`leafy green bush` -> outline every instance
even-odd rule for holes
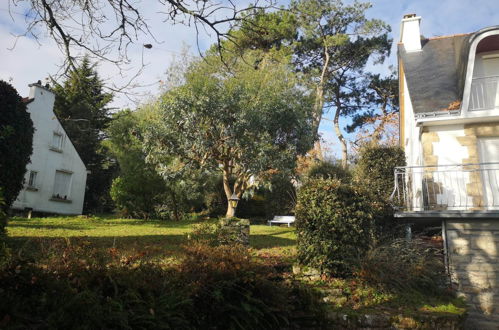
[[[26,172],[26,166],[30,160],[32,148],[34,130],[32,121],[29,114],[26,110],[26,105],[15,89],[7,82],[0,80],[0,182],[0,186],[3,190],[3,197],[5,202],[4,209],[10,206],[17,196],[22,188],[24,176]]]
[[[119,176],[113,180],[110,193],[117,209],[123,216],[141,218],[153,218],[181,220],[187,212],[194,208],[201,208],[202,202],[202,195],[199,181],[200,173],[182,173],[176,177],[165,178],[157,173],[155,166],[147,163],[140,136],[141,126],[147,113],[147,109],[134,112],[127,110],[117,113],[107,131],[109,139],[105,141],[106,146],[119,163]],[[169,162],[174,163],[173,158]]]
[[[307,174],[306,173],[307,178],[314,179],[320,178],[325,179],[336,179],[344,183],[348,183],[351,181],[352,177],[351,173],[346,169],[345,169],[339,164],[334,163],[326,161],[321,161],[313,165],[312,165]]]
[[[195,241],[212,246],[216,246],[238,244],[243,244],[244,240],[240,231],[240,227],[247,226],[249,231],[249,220],[244,219],[232,218],[227,219],[227,218],[222,217],[215,222],[203,222],[193,226],[195,227],[189,237],[189,238]],[[228,225],[232,222],[236,222],[231,226]]]
[[[370,284],[379,285],[389,290],[403,292],[411,290],[423,293],[437,293],[445,284],[446,278],[442,251],[431,246],[419,239],[415,239],[408,241],[401,239],[397,239],[378,246],[370,250],[361,260],[358,276]]]
[[[361,186],[371,191],[382,198],[388,199],[394,189],[394,168],[397,166],[405,166],[406,163],[404,150],[397,146],[367,146],[361,149],[356,168],[354,174],[356,183]]]
[[[296,189],[288,175],[280,174],[276,174],[270,180],[270,186],[263,192],[265,212],[267,219],[271,219],[274,215],[289,215],[293,213],[296,205]]]
[[[203,245],[195,245],[187,248],[187,255],[181,266],[181,273],[185,275],[188,282],[191,283],[194,310],[204,310],[198,319],[198,327],[204,329],[277,329],[287,325],[292,306],[289,305],[286,288],[281,284],[267,280],[266,275],[269,270],[258,266],[252,262],[248,250],[239,245],[226,245],[214,248],[207,247]]]
[[[316,268],[325,273],[331,273],[338,276],[346,276],[352,273],[355,260],[366,253],[374,241],[374,223],[377,216],[377,209],[372,207],[372,201],[366,193],[358,189],[334,179],[311,179],[298,192],[298,203],[296,208],[298,253],[299,261],[303,264]]]
[[[2,188],[0,186],[0,235],[4,234],[5,227],[7,224],[7,215],[5,209],[5,202],[3,196]]]
[[[5,202],[4,202],[2,194],[2,190],[0,187],[0,269],[2,269],[9,260],[10,255],[10,251],[5,242],[5,227],[7,223],[7,215],[4,209]]]

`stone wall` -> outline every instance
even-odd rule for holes
[[[469,305],[468,329],[499,329],[499,219],[476,219],[446,220],[445,224],[446,230],[446,238],[450,272],[452,281],[457,287],[458,294],[466,299]]]

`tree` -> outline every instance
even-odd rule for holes
[[[356,144],[359,146],[366,143],[379,144],[383,139],[387,143],[393,145],[397,145],[399,104],[398,95],[398,79],[393,71],[388,77],[382,77],[378,74],[370,74],[366,75],[363,100],[365,108],[361,111],[356,113],[352,118],[352,124],[347,126],[347,132],[351,133],[355,131],[360,131],[357,138]]]
[[[30,157],[32,153],[33,137],[34,132],[33,123],[26,109],[26,104],[13,87],[9,83],[0,80],[0,185],[0,189],[3,193],[4,205],[4,210],[10,207],[12,203],[18,195],[23,186],[23,181],[26,170],[26,166],[30,161]]]
[[[116,114],[112,122],[107,131],[109,138],[105,142],[111,154],[117,159],[119,166],[119,176],[114,179],[112,185],[110,193],[119,211],[126,215],[141,218],[148,218],[155,215],[157,206],[161,204],[166,193],[166,185],[162,178],[157,174],[153,166],[146,163],[144,154],[139,140],[137,137],[137,132],[139,128],[138,119],[134,113],[129,110],[125,110]]]
[[[216,55],[208,54],[204,61],[194,62],[185,75],[185,84],[169,91],[162,96],[159,108],[159,115],[154,125],[150,125],[144,135],[144,139],[149,161],[155,164],[163,176],[171,176],[189,168],[203,168],[222,172],[224,192],[228,200],[234,193],[239,199],[251,184],[251,179],[258,180],[284,169],[293,168],[298,154],[306,152],[311,145],[313,138],[311,130],[311,100],[306,89],[298,85],[295,76],[288,66],[265,58],[255,68],[252,61],[246,62],[236,57],[229,65],[224,65]],[[234,216],[235,210],[228,202],[226,216]],[[172,155],[180,157],[178,162],[170,162]]]
[[[135,1],[125,0],[95,0],[77,1],[55,0],[8,0],[10,9],[20,5],[28,8],[23,15],[27,25],[24,35],[37,39],[40,33],[39,26],[45,27],[56,42],[66,59],[65,67],[75,70],[77,66],[77,53],[82,50],[97,59],[109,61],[119,66],[125,64],[129,61],[128,54],[129,47],[135,43],[141,44],[141,40],[145,37],[156,41],[154,33],[150,28],[151,13]],[[271,8],[274,0],[257,0],[252,4],[245,6],[236,6],[235,1],[221,2],[213,0],[157,0],[155,5],[162,7],[155,12],[161,20],[177,24],[192,25],[199,34],[199,29],[206,29],[215,35],[218,47],[221,48],[222,40],[230,37],[228,32],[233,25],[249,16],[247,14],[257,9]]]
[[[64,128],[90,173],[87,178],[87,187],[84,208],[85,212],[103,211],[101,206],[109,200],[108,193],[112,177],[113,166],[106,154],[101,143],[105,138],[104,132],[110,122],[110,117],[108,105],[111,101],[113,96],[103,91],[103,83],[96,72],[95,65],[91,64],[89,58],[85,57],[78,67],[70,72],[67,78],[62,85],[56,83],[53,89],[56,95],[54,110]]]
[[[110,193],[116,206],[124,215],[146,219],[153,217],[180,220],[185,212],[194,207],[199,206],[202,202],[202,195],[199,188],[200,184],[190,178],[194,177],[191,172],[181,177],[170,178],[166,180],[157,173],[154,166],[146,161],[146,155],[143,150],[141,138],[143,127],[148,125],[147,117],[154,105],[146,105],[135,111],[123,110],[114,115],[113,120],[108,129],[109,139],[105,141],[105,145],[116,159],[119,166],[119,174],[113,181]]]
[[[296,14],[299,30],[299,40],[296,51],[296,64],[299,70],[308,74],[315,87],[314,118],[314,128],[317,133],[325,107],[335,110],[333,118],[335,133],[339,140],[342,148],[342,166],[347,167],[347,143],[339,125],[340,116],[350,115],[358,109],[357,102],[359,98],[356,82],[360,73],[364,68],[369,59],[378,56],[375,61],[381,62],[388,53],[392,42],[386,37],[390,29],[385,23],[379,20],[366,18],[365,11],[371,7],[371,3],[363,3],[355,2],[351,5],[345,5],[339,0],[293,0],[290,6],[291,10]],[[320,144],[316,144],[316,148],[320,156]]]

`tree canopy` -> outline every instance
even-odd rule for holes
[[[3,192],[4,207],[8,208],[18,195],[23,186],[24,176],[26,172],[26,165],[30,162],[30,158],[32,153],[33,137],[34,132],[33,123],[26,109],[26,104],[18,93],[15,88],[5,81],[0,80],[0,181],[0,192]]]
[[[156,165],[163,176],[173,175],[187,168],[204,168],[222,171],[224,190],[228,200],[234,193],[239,199],[253,181],[294,166],[297,155],[306,152],[310,147],[313,140],[311,112],[311,97],[307,89],[299,85],[295,75],[287,65],[265,58],[255,67],[252,61],[246,62],[237,58],[228,65],[222,63],[217,55],[209,55],[205,60],[193,63],[185,74],[185,84],[170,90],[161,97],[158,108],[159,116],[144,134],[145,145],[148,155],[148,160]],[[228,202],[227,216],[233,216],[235,211]],[[179,163],[171,162],[172,155],[179,157]]]
[[[105,152],[102,148],[101,143],[105,137],[104,132],[110,121],[110,110],[108,106],[112,99],[113,95],[103,91],[103,83],[99,77],[95,67],[90,62],[89,58],[85,57],[75,70],[71,70],[63,84],[55,84],[53,90],[56,95],[54,110],[64,128],[90,173],[87,178],[87,189],[84,206],[85,212],[93,212],[105,205],[109,186],[111,181],[110,164]]]

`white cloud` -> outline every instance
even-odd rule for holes
[[[415,13],[422,16],[422,32],[426,37],[472,32],[484,27],[499,24],[499,13],[496,0],[397,0],[374,0],[372,9],[367,13],[369,17],[382,19],[391,25],[394,41],[398,42],[400,20],[404,14]],[[132,61],[132,65],[127,77],[121,77],[116,69],[108,63],[99,64],[99,72],[103,78],[120,86],[135,73],[143,59],[147,65],[137,82],[147,87],[138,90],[142,92],[157,93],[158,81],[164,78],[164,73],[171,62],[174,55],[180,53],[185,44],[190,46],[192,54],[197,55],[196,44],[196,32],[194,28],[181,25],[174,25],[164,21],[165,15],[160,13],[163,8],[157,1],[143,1],[144,16],[150,17],[149,23],[152,31],[158,42],[147,36],[140,35],[135,45],[130,48],[129,56]],[[33,39],[21,38],[13,51],[5,49],[13,44],[14,39],[9,33],[19,33],[25,29],[24,17],[13,13],[14,23],[6,11],[9,1],[1,1],[0,9],[0,79],[8,80],[12,76],[14,85],[22,96],[28,93],[27,84],[46,77],[57,72],[59,66],[62,62],[62,55],[53,41],[42,36],[40,47]],[[326,124],[321,127],[322,136],[329,142],[337,145],[331,126]],[[214,35],[210,36],[201,31],[200,42],[202,49],[208,47],[214,40]],[[121,107],[134,105],[125,97],[118,95],[113,106]],[[396,65],[396,51],[395,46],[387,63]],[[22,15],[26,7],[18,6],[12,10]],[[146,49],[141,46],[147,43],[153,44],[153,49]],[[245,0],[237,4],[242,6],[252,1]]]

